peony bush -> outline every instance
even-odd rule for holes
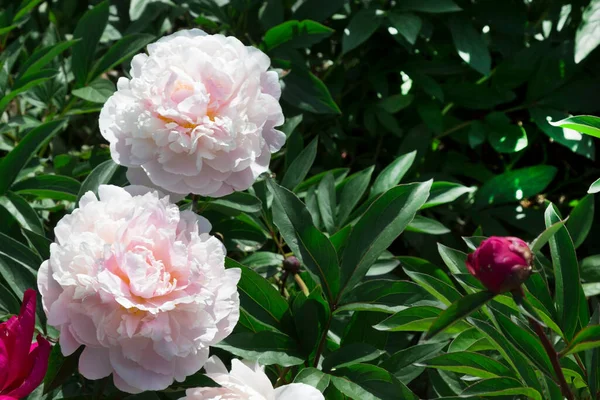
[[[600,137],[600,105],[591,94],[598,86],[595,22],[600,9],[596,0],[547,4],[543,2],[383,1],[177,1],[0,2],[0,346],[0,400],[160,399],[204,400],[485,399],[592,399],[600,397],[600,280],[594,211],[598,187],[594,137]]]

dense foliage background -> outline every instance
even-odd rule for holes
[[[216,351],[226,360],[232,354],[279,366],[268,369],[275,379],[294,380],[303,366],[317,366],[322,352],[326,360],[321,367],[334,377],[306,368],[304,374],[326,390],[326,398],[412,398],[407,387],[420,398],[456,397],[477,378],[506,380],[470,394],[483,397],[494,388],[515,388],[524,371],[512,371],[522,361],[543,371],[546,364],[520,347],[513,353],[465,322],[435,341],[424,342],[422,334],[436,315],[435,305],[446,305],[479,286],[464,274],[464,255],[478,240],[462,241],[463,236],[511,235],[531,240],[559,217],[543,217],[550,200],[567,220],[566,226],[576,247],[584,296],[561,300],[557,319],[573,299],[585,305],[587,316],[556,328],[570,338],[594,316],[597,325],[600,276],[594,197],[586,192],[599,175],[594,138],[548,124],[574,114],[593,114],[600,111],[600,51],[594,49],[600,40],[600,2],[593,0],[475,0],[248,0],[132,1],[0,0],[0,286],[0,316],[13,313],[25,288],[35,286],[35,270],[47,256],[55,224],[87,189],[95,190],[99,183],[127,184],[123,168],[111,163],[109,149],[98,131],[98,111],[114,90],[118,76],[128,76],[130,58],[159,37],[177,30],[198,27],[210,33],[232,35],[267,52],[282,78],[287,145],[270,163],[274,179],[304,201],[313,225],[330,237],[336,252],[343,252],[351,227],[375,200],[400,182],[424,182],[434,178],[431,194],[400,238],[390,237],[374,265],[364,265],[367,283],[386,278],[385,285],[373,284],[370,300],[361,299],[359,308],[343,304],[316,289],[320,276],[304,271],[300,274],[311,292],[307,299],[281,264],[292,251],[314,272],[297,244],[291,244],[281,216],[298,205],[295,198],[272,198],[279,189],[260,179],[251,190],[221,199],[189,198],[180,204],[209,218],[217,235],[223,240],[232,258],[271,280],[284,294],[272,300],[272,287],[249,271],[241,283],[243,315],[238,332],[277,332],[278,337],[257,334],[245,345],[241,336]],[[74,362],[61,359],[56,351],[45,389],[52,389],[47,398],[79,395],[118,396],[106,381],[92,383],[72,374]],[[584,398],[595,398],[600,386],[597,350],[588,350],[587,363],[595,368],[584,373],[576,362],[565,357],[570,380]],[[397,214],[385,210],[370,216],[369,231],[384,231]],[[181,389],[206,382],[201,376],[168,392],[142,395],[154,398],[178,398]],[[555,315],[552,283],[539,300],[551,321]],[[434,358],[453,351],[480,351],[482,359]],[[546,248],[537,266],[554,283],[550,253]],[[517,318],[509,300],[497,302],[493,312]],[[415,304],[420,311],[380,325],[382,320]],[[556,387],[538,387],[525,379],[544,398],[557,398]],[[512,332],[528,329],[506,317],[503,333]],[[344,386],[347,381],[358,383],[368,394]],[[40,314],[40,329],[56,337]],[[317,344],[326,329],[332,329],[323,347]],[[505,396],[535,396],[517,389]],[[358,247],[369,239],[351,238]],[[480,330],[495,329],[483,321]],[[279,309],[264,308],[265,301]]]

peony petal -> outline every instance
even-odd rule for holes
[[[21,384],[21,385],[7,394],[9,396],[20,398],[28,396],[32,392],[41,384],[45,376],[48,366],[48,362],[51,349],[50,343],[45,339],[38,335],[37,340],[37,345],[33,351],[28,356],[31,360],[30,364],[33,366],[28,375]]]
[[[99,347],[86,346],[79,359],[79,372],[85,377],[92,380],[104,378],[108,376],[112,373],[112,367],[110,363],[109,354],[107,349]]]
[[[306,400],[324,400],[323,394],[317,389],[311,386],[305,384],[299,383],[293,383],[291,384],[285,385],[275,389],[275,400],[295,400],[299,399]]]

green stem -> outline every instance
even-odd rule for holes
[[[325,345],[328,332],[332,321],[333,315],[331,314],[327,321],[326,325],[325,326],[316,352],[315,357],[313,364],[313,367],[317,368],[319,363],[320,358],[324,350]]]

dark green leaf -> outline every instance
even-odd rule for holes
[[[4,196],[0,196],[0,206],[4,207],[10,214],[12,214],[22,227],[38,234],[43,234],[44,229],[41,221],[37,213],[24,198],[10,191],[8,191]]]
[[[281,182],[282,186],[291,190],[297,187],[304,179],[308,173],[315,159],[318,145],[318,136],[296,157],[287,170]]]
[[[412,95],[407,95],[397,94],[385,98],[381,100],[377,103],[378,106],[390,114],[394,114],[407,107],[413,102],[414,96]]]
[[[28,289],[35,289],[37,286],[35,271],[39,265],[39,263],[35,269],[15,260],[14,259],[3,254],[0,254],[0,275],[4,280],[9,288],[13,291],[17,298],[23,298],[24,292]],[[9,243],[3,244],[3,250],[6,250],[6,246],[10,244]],[[3,239],[8,238],[4,235]]]
[[[348,25],[344,30],[344,33],[342,41],[342,54],[345,54],[354,49],[370,38],[373,33],[378,29],[381,24],[384,13],[382,11],[374,9],[362,9],[353,15]]]
[[[330,371],[352,365],[375,360],[385,353],[385,351],[380,350],[368,344],[360,343],[354,343],[344,346],[328,355],[323,362],[323,371]]]
[[[373,198],[385,192],[398,184],[411,167],[416,157],[416,151],[410,152],[397,158],[391,163],[378,175],[373,184],[370,191],[369,198]]]
[[[290,337],[284,334],[271,331],[262,331],[255,333],[245,333],[233,334],[214,346],[228,351],[236,356],[252,361],[255,361],[262,365],[270,365],[277,364],[284,367],[302,364],[304,360],[299,352],[298,344]]]
[[[440,314],[438,318],[433,323],[429,329],[426,336],[430,338],[472,313],[481,307],[495,296],[493,293],[485,291],[481,292],[477,292],[463,297],[454,303]]]
[[[330,303],[339,294],[340,280],[338,262],[336,252],[329,239],[314,226],[310,215],[302,202],[290,191],[269,180],[268,185],[274,196],[273,218],[287,244],[291,248],[295,255],[301,259],[311,273],[318,278]]]
[[[266,32],[263,40],[266,46],[266,50],[268,51],[283,45],[287,48],[308,48],[328,37],[335,31],[315,21],[307,20],[301,21],[293,20],[287,21],[270,29]]]
[[[69,48],[77,42],[76,40],[61,42],[53,46],[43,48],[35,52],[29,57],[27,61],[20,69],[19,78],[17,79],[25,78],[41,71],[43,67],[44,67],[56,58],[60,54]]]
[[[331,377],[331,381],[336,388],[351,399],[370,400],[396,399],[411,400],[416,400],[419,398],[396,378],[387,371],[377,366],[366,364],[357,364],[336,370],[335,375]]]
[[[586,327],[579,332],[577,334],[565,349],[561,352],[561,356],[579,352],[590,349],[595,348],[600,346],[600,325],[591,325]]]
[[[252,270],[237,262],[229,258],[226,258],[226,268],[240,268],[242,273],[238,286],[240,293],[240,300],[241,306],[253,316],[262,322],[275,328],[279,328],[282,321],[289,308],[288,304],[271,283]]]
[[[17,262],[27,268],[29,268],[33,271],[37,270],[43,261],[40,256],[19,242],[0,232],[0,242],[3,244],[0,248],[0,255],[7,257]]]
[[[21,170],[38,151],[46,143],[62,128],[64,120],[57,120],[42,124],[28,132],[27,134],[11,152],[0,161],[0,194],[4,194],[9,189]]]
[[[448,21],[449,26],[452,36],[453,41],[459,56],[475,70],[486,76],[490,74],[491,64],[491,57],[485,41],[480,33],[476,31],[469,19],[462,14],[455,14],[450,17]]]
[[[455,200],[464,194],[473,192],[476,189],[467,187],[456,183],[437,181],[433,183],[430,191],[430,195],[426,203],[420,209],[424,209],[451,202]]]
[[[0,284],[0,319],[4,319],[5,316],[10,315],[18,315],[20,312],[20,307],[19,301],[12,291],[4,286],[5,285]]]
[[[240,192],[235,192],[229,195],[211,200],[205,203],[208,207],[221,211],[232,211],[248,213],[250,214],[260,212],[262,208],[261,201],[256,197],[248,193]]]
[[[374,168],[370,167],[352,175],[344,180],[337,188],[337,192],[339,195],[339,201],[336,218],[338,227],[344,226],[347,221],[349,215],[356,206],[369,186],[370,179]]]
[[[523,127],[511,123],[510,119],[504,113],[496,112],[492,112],[485,117],[485,124],[487,131],[488,140],[497,152],[502,153],[515,153],[525,149],[528,145],[528,140],[527,135]]]
[[[85,85],[88,81],[97,45],[107,24],[109,15],[109,5],[108,1],[104,1],[85,13],[78,22],[73,35],[73,39],[82,39],[74,45],[71,60],[71,67],[78,87]]]
[[[324,2],[321,0],[305,0],[293,14],[294,18],[299,20],[310,19],[319,22],[324,21],[333,15],[336,11],[340,10],[347,0],[331,0]]]
[[[420,363],[432,357],[441,351],[447,344],[446,342],[442,342],[438,343],[427,343],[415,345],[399,351],[395,353],[388,359],[383,362],[380,366],[397,375],[397,372],[415,363]]]
[[[335,183],[333,175],[334,174],[328,173],[320,182],[318,186],[317,199],[320,215],[327,232],[331,234],[335,232],[336,228],[336,206],[337,202],[336,198]]]
[[[503,377],[501,378],[491,378],[480,381],[468,387],[462,392],[460,397],[483,397],[512,396],[516,396],[520,395],[533,400],[542,400],[540,393],[531,387],[524,387],[518,380],[511,378]]]
[[[98,196],[98,187],[101,185],[108,184],[119,169],[119,165],[115,163],[111,160],[107,160],[96,167],[87,177],[83,182],[77,196],[77,200],[78,202],[86,192],[91,191]]]
[[[22,229],[22,232],[27,239],[29,243],[31,248],[34,248],[42,259],[46,260],[50,258],[50,245],[52,242],[44,236],[26,229]]]
[[[306,384],[312,386],[316,388],[321,392],[325,390],[329,385],[330,381],[330,376],[326,374],[315,368],[305,368],[298,373],[294,379],[294,383],[301,383]]]
[[[445,13],[452,12],[461,11],[461,9],[454,1],[450,0],[404,0],[398,3],[397,8],[400,10],[404,11],[408,10],[413,11],[417,11],[431,13]]]
[[[513,376],[514,372],[498,361],[487,356],[473,352],[453,352],[435,357],[421,363],[429,367],[452,372],[474,376],[482,378],[491,378],[498,377]]]
[[[416,215],[412,222],[407,226],[406,230],[409,231],[423,233],[433,235],[443,235],[452,231],[436,220]]]
[[[295,68],[292,72],[285,77],[283,81],[285,85],[282,95],[284,100],[293,106],[317,114],[341,114],[341,111],[333,99],[326,85],[312,73],[301,68]]]
[[[48,369],[43,382],[44,393],[47,393],[59,387],[77,371],[78,360],[84,348],[80,347],[77,351],[67,357],[63,356],[61,348],[59,343],[56,343],[52,348],[48,363]]]
[[[106,79],[96,79],[84,87],[79,88],[72,91],[73,95],[82,99],[93,103],[97,103],[104,104],[108,99],[115,91],[115,87],[113,83]]]
[[[149,34],[136,33],[124,37],[111,46],[104,56],[99,60],[89,78],[91,80],[97,77],[129,59],[139,52],[142,48],[152,41],[153,41],[155,37]]]
[[[0,111],[4,110],[16,96],[44,83],[48,81],[56,75],[57,75],[58,71],[54,69],[45,69],[35,73],[22,78],[15,82],[10,92],[0,99]]]
[[[595,116],[582,115],[584,116],[574,116],[555,122],[549,122],[551,125],[563,128],[564,129],[570,129],[596,137],[600,137],[600,118]]]
[[[587,57],[600,43],[600,0],[592,0],[584,11],[581,22],[576,33],[575,40],[575,62],[578,63]]]
[[[431,180],[423,183],[396,186],[383,194],[377,199],[355,225],[348,239],[347,244],[342,255],[341,268],[341,293],[350,290],[359,283],[379,256],[402,232],[414,217],[418,209],[426,202],[431,186]]]
[[[587,237],[591,229],[594,218],[594,200],[593,196],[588,195],[579,200],[576,206],[571,212],[567,221],[566,226],[569,232],[573,237],[575,248],[581,246]]]
[[[545,245],[555,234],[562,226],[564,226],[567,220],[562,220],[552,225],[546,229],[532,241],[529,247],[534,254],[540,251]]]
[[[402,310],[408,307],[419,305],[432,305],[436,304],[436,300],[425,290],[419,286],[411,282],[403,281],[381,280],[371,280],[360,284],[350,291],[343,298],[335,312],[348,311],[373,311],[389,313],[394,313]]]
[[[516,202],[528,197],[535,195],[543,191],[555,177],[557,170],[555,167],[546,165],[537,165],[537,166],[509,171],[495,177],[485,183],[476,193],[475,202],[477,206],[482,207],[493,204],[495,205]]]
[[[56,175],[40,175],[23,180],[16,183],[10,189],[17,193],[37,196],[39,198],[46,198],[58,200],[76,201],[81,185],[77,180],[66,176]]]
[[[410,44],[415,45],[417,38],[422,26],[422,22],[421,18],[414,14],[410,13],[402,13],[392,12],[388,14],[388,18],[392,27],[406,39]]]
[[[376,325],[373,328],[380,331],[403,332],[426,332],[443,310],[429,306],[417,306],[415,307],[407,308],[387,318]],[[457,333],[465,328],[466,324],[462,324],[458,326]]]
[[[562,226],[549,241],[555,278],[555,298],[557,313],[560,325],[568,340],[572,338],[575,332],[578,320],[579,295],[581,290],[579,274],[579,268],[573,242],[566,227]],[[545,216],[546,226],[548,227],[562,220],[555,211],[552,204],[546,209]]]

